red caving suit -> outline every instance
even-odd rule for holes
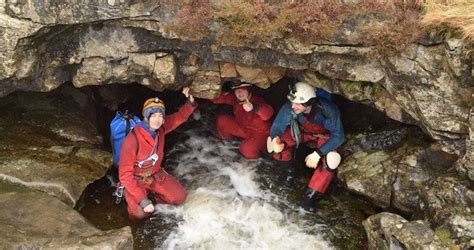
[[[148,131],[139,125],[133,129],[138,138],[135,139],[133,134],[129,133],[124,140],[121,150],[119,165],[119,178],[121,182],[125,187],[125,198],[127,202],[129,216],[132,221],[136,221],[145,218],[151,214],[145,213],[139,203],[148,199],[147,192],[149,191],[153,192],[156,202],[176,205],[181,204],[186,200],[187,193],[183,186],[172,176],[165,172],[161,167],[164,156],[165,135],[175,129],[186,121],[197,106],[196,102],[192,105],[187,101],[177,112],[170,115],[166,115],[164,124],[157,132],[158,147],[156,152],[159,158],[152,167],[146,169],[137,167],[137,160],[143,160],[149,157],[154,147],[154,139]],[[139,145],[137,153],[137,140]]]
[[[229,139],[233,136],[244,139],[240,146],[240,151],[245,158],[250,159],[258,158],[263,150],[266,150],[266,140],[269,135],[271,124],[270,118],[273,116],[273,108],[265,102],[263,98],[251,95],[250,101],[253,105],[253,110],[247,113],[234,95],[232,92],[222,94],[221,96],[213,100],[213,103],[218,104],[227,104],[232,106],[234,116],[224,115],[217,116],[216,123],[217,133],[221,139]]]

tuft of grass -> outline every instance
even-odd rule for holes
[[[463,39],[467,40],[474,41],[474,0],[433,0],[429,1],[426,1],[424,5],[425,9],[425,13],[420,22],[426,27],[444,30],[453,30],[460,34]]]
[[[452,246],[453,244],[452,237],[450,232],[448,229],[441,227],[439,227],[435,229],[435,234],[445,246]]]
[[[165,5],[172,6],[179,9],[171,24],[164,24],[164,28],[166,32],[173,32],[178,36],[187,38],[191,40],[199,40],[204,38],[208,35],[210,31],[209,27],[211,24],[211,13],[212,9],[209,1],[192,1],[180,0],[173,2],[174,1],[160,0],[161,5]]]
[[[362,45],[376,48],[380,55],[387,55],[399,53],[419,38],[425,29],[440,28],[455,29],[462,33],[465,39],[474,40],[474,23],[473,19],[474,7],[474,0],[360,0],[349,3],[339,0],[289,1],[239,0],[212,1],[208,0],[195,1],[185,0],[169,1],[161,0],[163,5],[174,6],[178,11],[166,28],[179,36],[195,40],[200,40],[207,36],[214,37],[217,44],[227,46],[265,48],[271,47],[272,43],[277,40],[292,38],[306,44],[316,44],[328,41],[336,41],[341,34],[349,25],[355,34],[359,34],[358,42]]]

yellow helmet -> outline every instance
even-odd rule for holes
[[[145,101],[144,103],[142,112],[144,119],[148,119],[153,113],[159,112],[165,115],[165,105],[163,101],[157,97],[153,97],[155,98],[150,98]]]

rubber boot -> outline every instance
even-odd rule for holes
[[[294,161],[289,161],[284,163],[285,170],[280,177],[280,178],[282,185],[288,188],[293,187],[297,181],[298,179],[298,173],[295,163],[294,165]]]
[[[313,212],[315,211],[315,207],[317,200],[319,200],[323,195],[323,194],[313,189],[309,188],[308,188],[305,193],[302,201],[300,206],[305,210],[309,212]]]

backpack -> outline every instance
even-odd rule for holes
[[[331,102],[332,102],[332,94],[324,89],[319,87],[317,88],[316,89],[316,95],[318,98],[322,98],[327,100]]]
[[[136,116],[126,111],[124,113],[117,111],[115,116],[110,124],[110,135],[111,143],[113,154],[113,161],[115,166],[118,167],[121,147],[124,139],[127,135],[137,124],[142,121]]]

